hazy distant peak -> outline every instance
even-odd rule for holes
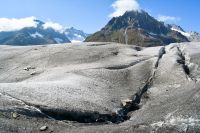
[[[66,37],[67,36],[71,42],[83,42],[86,38],[86,36],[87,38],[89,34],[86,33],[81,30],[78,30],[73,27],[71,27],[65,30]]]

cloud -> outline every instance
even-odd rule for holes
[[[19,19],[14,18],[8,19],[10,18],[0,18],[0,32],[5,31],[14,31],[22,29],[26,27],[37,27],[37,22],[34,21],[36,18],[32,16],[32,17],[23,18]]]
[[[159,15],[157,19],[160,21],[171,23],[169,22],[175,22],[180,21],[180,18],[179,17],[169,16]]]
[[[0,18],[0,32],[4,31],[6,32],[11,31],[15,31],[20,30],[27,27],[34,27],[36,28],[38,24],[38,22],[34,20],[37,20],[37,18],[32,16],[33,17],[19,18],[20,19],[14,18]],[[49,21],[45,23],[44,22],[43,27],[44,29],[51,28],[55,30],[56,31],[63,33],[65,29],[65,27],[57,23],[56,23]]]
[[[49,21],[50,22],[46,22],[43,26],[44,29],[52,28],[53,29],[56,31],[61,32],[59,33],[63,33],[65,29],[65,27],[57,23],[56,23]]]
[[[140,10],[140,6],[138,2],[136,1],[138,0],[116,0],[112,5],[113,9],[114,7],[114,12],[108,16],[111,17],[117,17],[123,15],[126,11],[130,11],[134,10],[137,11],[135,10]]]

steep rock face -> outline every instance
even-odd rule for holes
[[[123,16],[117,17],[112,18],[105,27],[100,30],[100,31],[95,33],[87,38],[86,37],[86,42],[95,41],[113,42],[124,43],[132,44],[142,46],[150,46],[165,45],[176,42],[186,42],[189,40],[184,36],[176,31],[171,30],[168,26],[165,26],[163,22],[159,22],[144,11],[129,11],[131,12],[126,12]]]

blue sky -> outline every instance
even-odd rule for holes
[[[34,16],[43,21],[51,21],[59,23],[68,27],[74,26],[76,28],[84,30],[86,32],[91,33],[101,29],[110,19],[109,15],[114,11],[112,4],[117,0],[0,0],[1,5],[0,6],[0,18],[22,18],[27,17]],[[158,16],[166,18],[168,23],[175,23],[181,26],[186,30],[189,31],[191,30],[200,32],[200,10],[199,8],[200,4],[200,0],[190,0],[192,1],[186,0],[138,0],[138,5],[139,3],[140,8],[145,10],[154,17],[158,18]]]

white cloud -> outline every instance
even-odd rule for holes
[[[0,32],[3,31],[14,31],[22,29],[26,27],[37,27],[37,22],[34,21],[36,18],[32,16],[32,17],[23,18],[19,19],[14,18],[8,19],[10,18],[0,18]]]
[[[20,19],[14,18],[0,18],[0,32],[5,31],[15,31],[20,30],[27,27],[35,27],[36,29],[38,22],[34,20],[37,20],[37,18],[32,16],[33,17],[19,18]],[[51,28],[55,30],[56,31],[63,33],[66,28],[63,26],[57,23],[51,22],[53,21],[49,21],[45,23],[44,22],[43,27],[44,29]]]
[[[108,16],[111,17],[117,17],[123,15],[126,11],[130,11],[134,10],[137,11],[135,10],[140,10],[140,6],[138,2],[136,1],[138,0],[116,0],[112,5],[113,9],[114,7],[114,12]]]
[[[55,30],[56,31],[63,33],[65,29],[66,28],[61,25],[60,24],[49,21],[50,22],[46,22],[43,26],[44,29],[51,28]]]
[[[157,19],[160,21],[167,22],[176,22],[180,20],[180,18],[172,16],[169,16],[159,15]]]

